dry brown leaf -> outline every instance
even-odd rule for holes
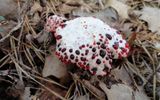
[[[141,15],[140,18],[141,19],[147,22],[149,26],[149,29],[153,32],[158,32],[156,33],[160,34],[160,22],[159,24],[160,20],[160,9],[159,8],[149,7],[145,6],[141,11],[136,11],[134,12],[138,15]]]
[[[135,91],[134,93],[135,97],[134,95],[135,99],[136,100],[150,100],[150,98],[146,96],[148,95],[145,94],[141,91]]]
[[[31,41],[33,41],[35,39],[40,43],[44,42],[44,41],[48,40],[49,34],[49,33],[44,30],[40,32],[34,36],[30,34],[27,34],[26,36],[26,40]]]
[[[91,92],[97,95],[100,100],[105,100],[105,94],[100,90],[91,84],[89,81],[85,80],[84,79],[83,83]]]
[[[24,92],[21,96],[21,100],[32,100],[30,96],[31,96],[31,94],[30,87],[25,87]]]
[[[111,71],[111,75],[115,75],[114,76],[118,81],[120,79],[122,82],[128,85],[129,85],[133,82],[132,81],[127,72],[124,68],[124,67],[119,68],[121,69],[117,68],[116,68]]]
[[[127,36],[125,37],[129,37],[130,36],[132,32],[131,27],[133,27],[134,24],[130,22],[126,23],[120,24],[117,24],[117,27],[121,27],[119,29]]]
[[[44,92],[43,90],[37,99],[40,100],[62,100],[60,99],[48,91],[46,90],[44,90]],[[52,90],[53,90],[60,95],[64,97],[67,91],[61,88],[60,88],[57,86],[50,83],[44,83],[45,85],[46,86],[50,88]]]
[[[33,6],[31,7],[30,14],[32,15],[37,12],[39,11],[40,13],[42,11],[42,7],[41,7],[39,2],[34,2]]]
[[[159,43],[158,41],[154,44],[156,48],[160,50],[160,41]]]
[[[79,96],[73,99],[74,100],[90,100],[89,97],[89,95],[82,95],[84,96]]]
[[[18,8],[16,1],[17,0],[0,0],[0,14],[1,16],[5,16],[6,18],[15,19],[17,16],[18,18],[17,6]]]
[[[6,21],[6,23],[5,24],[1,24],[0,27],[0,29],[3,31],[0,32],[0,36],[3,37],[7,35],[11,29],[15,27],[17,24],[16,22],[12,21]]]
[[[25,87],[24,88],[24,84],[23,81],[17,80],[17,83],[15,84],[11,87],[7,89],[6,90],[8,95],[15,97],[19,97],[19,96],[23,95]]]
[[[122,2],[121,2],[117,0],[108,0],[107,5],[106,3],[106,7],[113,7],[118,13],[120,17],[124,18],[128,18],[128,11],[130,8],[130,7]]]
[[[40,21],[41,19],[40,14],[38,13],[42,12],[42,8],[43,9],[40,4],[39,2],[34,2],[33,7],[32,5],[30,12],[29,10],[29,15],[33,17],[32,18],[30,21],[30,24],[33,26],[37,25]]]
[[[143,92],[139,91],[140,92],[136,91],[133,91],[133,89],[127,85],[123,84],[116,84],[111,86],[111,89],[108,89],[104,83],[100,82],[99,87],[100,85],[100,87],[106,94],[108,98],[108,100],[150,100]]]
[[[118,15],[117,12],[113,9],[109,7],[110,8],[106,8],[98,12],[92,13],[85,11],[80,10],[82,9],[77,9],[73,11],[73,16],[88,16],[86,17],[90,16],[93,16],[102,20],[108,24],[112,26],[114,25],[112,24],[116,21],[118,21],[119,17],[118,19]]]
[[[0,27],[0,31],[1,29],[0,34],[0,39],[1,39],[8,35],[8,33],[18,24],[16,22],[12,21],[8,21],[4,24],[1,24]],[[5,39],[4,41],[0,42],[0,47],[3,48],[8,48],[10,43],[9,38]],[[13,34],[16,35],[20,33],[18,33]]]
[[[33,24],[31,25],[36,25],[41,19],[38,13],[38,12],[34,14],[32,21]]]
[[[132,100],[132,89],[126,85],[122,84],[113,85],[112,84],[111,89],[108,89],[105,84],[101,82],[99,85],[101,88],[106,94],[108,98],[108,100]]]
[[[44,68],[42,73],[43,77],[46,77],[52,75],[58,78],[61,78],[67,75],[67,69],[66,65],[61,62],[55,54],[54,52],[56,51],[51,51],[52,53],[52,55],[47,56],[45,60],[45,63]],[[56,47],[50,47],[54,49]]]
[[[71,13],[72,10],[78,8],[74,6],[70,6],[65,4],[61,4],[58,9],[60,10],[61,14],[64,14]]]

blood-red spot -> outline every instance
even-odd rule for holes
[[[106,51],[102,50],[101,49],[99,53],[102,58],[104,58],[106,54]]]
[[[71,57],[69,58],[73,60],[75,57],[72,53],[70,56]]]
[[[84,45],[80,46],[83,48],[86,46]]]
[[[109,58],[107,57],[104,59],[109,60]]]
[[[92,48],[92,52],[95,52],[96,50],[96,48]]]
[[[96,57],[93,53],[92,58],[92,59],[96,59],[94,58]]]
[[[64,58],[64,59],[68,59],[68,58],[67,54]]]
[[[122,43],[124,41],[120,40],[119,42]]]
[[[97,59],[96,62],[98,65],[101,64],[101,60],[99,59]]]
[[[122,56],[119,52],[118,57],[119,60],[120,58],[121,60]]]
[[[85,69],[88,70],[90,69],[90,67],[88,63]]]
[[[83,64],[82,63],[81,68],[85,69],[85,65]]]
[[[58,40],[62,38],[62,36],[61,35],[57,35],[56,38]]]
[[[90,70],[92,70],[92,74],[94,74],[95,75],[97,71],[97,68],[95,67]]]
[[[69,49],[69,52],[72,53],[73,51],[73,49]]]
[[[89,52],[89,50],[85,50],[85,54],[86,56]]]
[[[76,57],[75,61],[78,62],[78,59]]]
[[[110,41],[112,38],[113,37],[109,34],[106,34],[106,36]]]
[[[126,48],[129,48],[129,44],[127,42],[125,45]]]
[[[62,58],[64,57],[60,56],[60,60],[64,59]]]
[[[123,48],[121,48],[122,52],[127,52],[127,49]]]
[[[103,49],[107,49],[106,48],[105,44],[101,44],[101,48]]]
[[[108,72],[109,70],[109,69],[105,64],[103,71]]]
[[[107,49],[106,49],[108,53],[110,50],[108,47]]]
[[[78,55],[81,53],[79,52],[81,51],[77,50],[74,52]]]
[[[60,51],[65,52],[66,50],[66,48],[64,48]]]
[[[68,63],[71,63],[71,60],[68,60]]]
[[[97,42],[97,45],[100,45],[100,42]]]
[[[96,45],[96,42],[94,41],[93,45]]]
[[[79,58],[82,60],[80,61],[86,61],[86,58],[84,57]]]
[[[116,51],[119,47],[119,44],[116,42],[113,46],[113,47]]]
[[[58,55],[58,52],[55,52],[56,55]]]
[[[80,49],[82,49],[81,45],[79,48]]]
[[[63,61],[66,65],[67,63],[67,62],[64,58]]]
[[[80,62],[78,62],[78,64],[81,68],[82,67],[82,63]]]

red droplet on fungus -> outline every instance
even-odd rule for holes
[[[121,48],[122,50],[122,52],[127,52],[127,49],[123,48]]]
[[[127,42],[125,45],[126,48],[129,48],[129,44]]]
[[[109,34],[106,34],[106,36],[110,41],[112,38],[113,37]]]
[[[85,45],[80,46],[83,48],[85,48]]]
[[[64,48],[60,51],[65,52],[66,50],[66,48]]]
[[[82,56],[84,56],[83,52],[81,55]]]
[[[94,55],[92,55],[92,59],[95,59],[96,56]]]
[[[117,43],[116,42],[113,46],[113,47],[116,51],[119,47],[119,44]]]
[[[62,28],[64,28],[66,25],[67,24],[61,23],[60,26]]]
[[[122,40],[118,41],[121,43],[122,43]]]
[[[121,60],[122,56],[119,52],[118,57],[119,60],[120,58]]]
[[[58,40],[62,38],[62,36],[61,35],[57,35],[56,38]]]

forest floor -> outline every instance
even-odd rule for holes
[[[0,100],[160,100],[160,0],[0,0]],[[43,31],[47,16],[55,14],[65,17],[69,20],[83,16],[93,16],[99,18],[112,27],[122,32],[126,39],[130,45],[130,51],[128,57],[126,58],[114,61],[110,74],[106,76],[95,76],[73,64],[68,65],[61,63],[55,55],[55,40],[52,34]]]

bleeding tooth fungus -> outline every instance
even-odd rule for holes
[[[48,31],[53,32],[56,39],[56,54],[61,61],[65,63],[75,63],[80,67],[86,70],[89,70],[92,74],[99,75],[106,75],[106,70],[104,69],[111,69],[112,59],[118,59],[122,57],[126,57],[128,54],[129,50],[129,46],[127,42],[123,39],[120,33],[116,30],[112,28],[105,23],[99,19],[92,17],[82,17],[76,18],[72,20],[66,21],[66,19],[62,17],[56,16],[58,15],[53,15],[48,18],[47,21],[45,28]]]

